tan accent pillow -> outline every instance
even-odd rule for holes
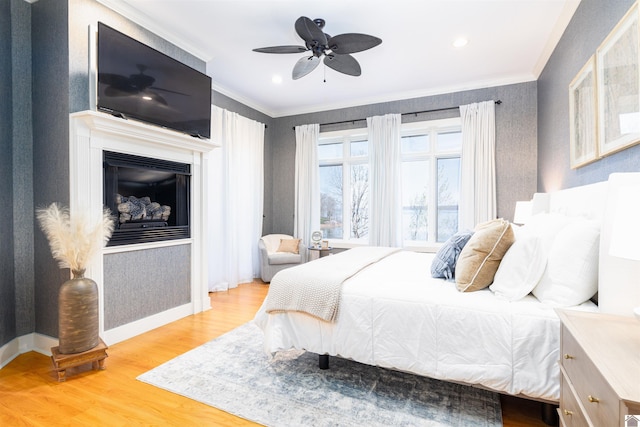
[[[472,236],[460,253],[456,266],[455,273],[456,285],[458,290],[464,292],[476,291],[487,287],[492,283],[496,272],[503,257],[515,240],[513,231],[509,222],[503,219],[497,219],[477,225]]]
[[[276,252],[285,252],[297,254],[299,253],[299,245],[300,239],[281,239],[280,244]]]

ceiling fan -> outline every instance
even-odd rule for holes
[[[353,76],[361,76],[361,69],[359,64],[351,54],[372,48],[382,43],[381,39],[370,35],[354,33],[346,33],[332,37],[322,31],[326,22],[322,19],[312,20],[303,16],[296,20],[294,27],[297,33],[305,42],[305,46],[290,45],[267,47],[252,49],[256,52],[282,54],[311,52],[311,56],[306,56],[298,60],[292,71],[292,78],[296,80],[306,75],[315,69],[318,65],[322,56],[324,56],[323,64],[339,72]]]

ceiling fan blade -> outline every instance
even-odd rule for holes
[[[121,75],[109,73],[99,73],[99,81],[105,83],[110,86],[118,88],[129,88],[129,78]]]
[[[318,26],[315,22],[310,19],[306,17],[302,16],[296,20],[295,25],[295,29],[298,35],[305,41],[308,46],[313,46],[315,40],[320,46],[327,45],[327,39],[325,34]]]
[[[166,89],[159,87],[153,86],[148,89],[152,89],[156,91],[161,91],[163,92],[177,94],[177,95],[190,96],[187,94],[182,92]]]
[[[327,45],[335,54],[350,54],[366,50],[374,47],[382,43],[382,39],[370,35],[354,33],[345,33],[330,38]]]
[[[253,49],[254,52],[266,53],[279,54],[300,53],[304,52],[308,50],[305,46],[287,45],[283,45],[285,46],[280,46],[266,47]]]
[[[292,74],[292,79],[296,80],[308,74],[316,68],[320,62],[319,58],[315,56],[311,56],[309,57],[304,57],[297,61],[297,62],[293,69]]]
[[[348,54],[340,55],[329,54],[325,56],[324,64],[336,71],[349,75],[354,76],[361,76],[361,68],[359,64],[355,58]]]

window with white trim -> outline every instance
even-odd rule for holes
[[[320,171],[320,187],[321,221],[320,228],[325,239],[340,240],[350,240],[356,242],[367,243],[369,226],[369,184],[368,145],[366,129],[326,133],[321,133],[318,148],[318,155]]]
[[[406,247],[421,247],[443,242],[458,230],[458,219],[460,184],[460,160],[462,143],[460,118],[449,119],[403,124],[401,134],[402,175],[401,179],[402,221],[403,240]],[[320,173],[321,221],[320,227],[324,238],[334,242],[345,241],[364,244],[368,243],[369,221],[369,149],[366,129],[351,130],[320,133],[318,152]]]

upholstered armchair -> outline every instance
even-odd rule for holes
[[[261,260],[260,267],[261,279],[268,284],[278,271],[300,264],[304,262],[304,248],[301,241],[289,235],[281,234],[270,234],[262,237],[258,244]]]

